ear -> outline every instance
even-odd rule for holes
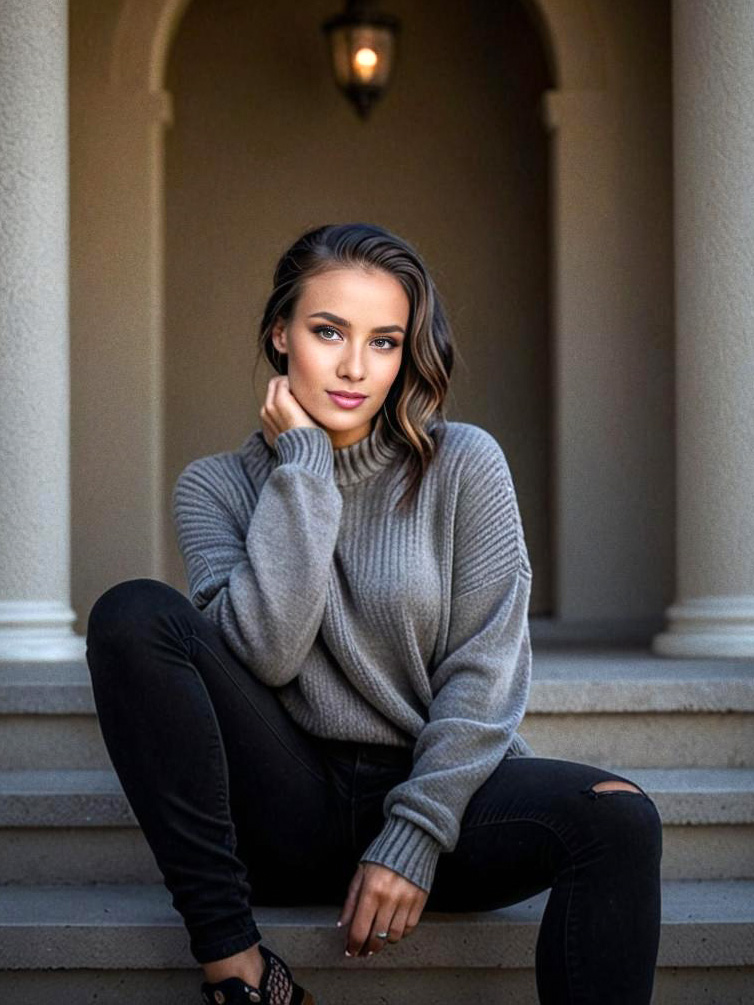
[[[288,349],[287,344],[287,339],[285,329],[285,323],[282,318],[278,316],[274,323],[271,335],[273,345],[280,353],[287,353]]]

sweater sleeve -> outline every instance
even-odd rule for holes
[[[524,716],[530,688],[531,660],[528,613],[532,576],[513,484],[504,454],[492,435],[484,432],[482,458],[476,465],[471,461],[460,483],[455,520],[452,598],[447,649],[431,676],[433,698],[428,709],[428,720],[416,740],[411,775],[388,792],[384,802],[385,825],[360,858],[385,865],[429,892],[440,853],[453,851],[459,838],[461,820],[471,797],[498,766]]]
[[[333,476],[332,444],[325,430],[313,427],[294,427],[278,435],[275,445],[276,462],[261,488],[247,526],[240,526],[237,507],[231,504],[241,490],[234,480],[241,476],[217,455],[192,461],[179,475],[172,493],[173,521],[187,576],[191,602],[217,625],[230,648],[259,679],[271,686],[282,687],[296,676],[319,631],[324,611],[328,581],[344,502]]]

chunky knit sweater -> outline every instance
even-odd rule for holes
[[[409,512],[396,511],[405,448],[386,438],[381,415],[366,438],[336,450],[323,427],[296,427],[279,434],[273,450],[258,429],[239,448],[190,461],[173,487],[173,517],[193,604],[216,623],[228,645],[254,676],[274,689],[291,717],[311,735],[414,747],[411,774],[387,793],[383,806],[385,823],[359,859],[385,865],[429,892],[440,853],[454,850],[466,804],[504,757],[535,755],[517,730],[524,716],[530,688],[531,664],[528,612],[532,574],[510,471],[502,449],[492,434],[470,423],[437,420],[429,429],[439,447],[421,482],[418,498]]]

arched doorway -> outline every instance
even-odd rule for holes
[[[553,619],[567,623],[585,619],[628,618],[664,610],[672,574],[672,498],[663,479],[672,459],[667,414],[667,375],[666,320],[660,315],[647,329],[645,317],[665,303],[663,242],[650,245],[635,212],[627,225],[626,189],[664,181],[661,153],[651,164],[618,123],[625,68],[642,50],[623,49],[624,65],[615,64],[615,49],[626,23],[614,24],[609,87],[604,66],[608,10],[577,0],[566,5],[554,0],[527,0],[529,14],[538,19],[555,86],[545,94],[541,112],[551,132],[551,379]],[[72,265],[81,287],[73,298],[74,328],[96,339],[95,351],[79,354],[77,380],[91,388],[75,416],[87,449],[75,457],[76,485],[85,486],[89,477],[105,478],[114,498],[129,500],[118,516],[118,537],[111,533],[112,505],[99,512],[87,504],[86,529],[74,543],[85,584],[78,589],[80,611],[116,570],[168,578],[167,544],[173,535],[164,513],[170,477],[165,458],[164,341],[164,170],[165,128],[171,117],[171,96],[164,86],[168,53],[188,0],[131,0],[97,15],[86,9],[96,40],[76,62],[92,77],[81,100],[74,94],[75,188],[87,219],[86,236],[74,250]],[[648,408],[638,408],[627,381],[650,374],[653,399]],[[645,248],[641,257],[622,258],[624,236]],[[647,488],[654,492],[651,536],[645,532]],[[662,46],[663,22],[659,11],[651,38]],[[649,13],[632,15],[635,39]],[[640,296],[625,295],[632,281]]]
[[[289,1],[265,7],[228,0],[193,0],[174,38],[164,80],[174,108],[174,123],[165,135],[165,314],[164,319],[165,471],[170,482],[190,459],[240,443],[257,423],[264,387],[250,388],[255,333],[277,256],[298,233],[321,222],[368,219],[405,234],[420,250],[436,278],[453,324],[458,352],[448,416],[482,425],[500,440],[513,472],[534,574],[531,612],[552,614],[550,515],[551,438],[549,315],[549,140],[541,115],[541,96],[551,82],[538,30],[521,3],[445,3],[440,11],[425,5],[392,6],[412,32],[393,89],[365,127],[331,84],[324,45],[317,50],[320,8]],[[168,549],[169,581],[184,586],[178,547]]]

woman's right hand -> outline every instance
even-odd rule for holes
[[[300,404],[291,392],[288,375],[277,375],[272,377],[268,383],[266,398],[260,412],[262,423],[264,439],[270,447],[274,448],[277,437],[280,433],[295,427],[307,427],[322,428]]]

